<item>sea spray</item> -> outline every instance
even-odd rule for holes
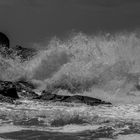
[[[101,98],[104,96],[103,98],[112,96],[115,100],[116,95],[134,95],[133,92],[138,91],[140,71],[140,38],[138,37],[138,33],[134,33],[129,33],[112,34],[96,35],[87,35],[82,33],[78,33],[68,38],[62,40],[57,38],[53,38],[47,45],[38,49],[38,53],[29,60],[25,62],[21,62],[14,59],[8,69],[13,69],[14,74],[12,74],[15,80],[23,77],[31,81],[36,84],[38,84],[37,88],[41,90],[51,90],[51,92],[56,91],[63,90],[69,93],[89,94],[93,96],[97,96]],[[6,71],[1,71],[2,76],[6,75]],[[8,80],[8,76],[7,78],[4,77],[6,80]],[[8,65],[11,60],[9,59]],[[130,91],[133,94],[129,94]],[[2,69],[3,66],[0,67]],[[9,80],[11,79],[9,76]]]

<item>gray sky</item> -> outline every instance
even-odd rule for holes
[[[129,30],[139,28],[140,22],[140,0],[0,0],[0,30],[8,34],[13,45],[17,44],[22,45],[26,47],[28,43],[36,42],[41,41],[48,37],[56,35],[58,36],[63,35],[74,30],[78,31],[82,31],[86,33],[93,33],[99,31],[108,31]]]

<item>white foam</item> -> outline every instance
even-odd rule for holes
[[[17,131],[25,130],[25,128],[23,128],[19,126],[14,126],[14,125],[3,125],[3,126],[0,126],[0,133],[10,133],[10,132],[16,132]],[[26,129],[27,129],[27,128]]]
[[[100,125],[87,125],[89,124],[85,125],[76,125],[73,124],[69,125],[65,125],[64,127],[60,127],[50,128],[51,131],[54,132],[71,133],[75,133],[82,132],[88,130],[92,131],[97,129],[102,126]]]

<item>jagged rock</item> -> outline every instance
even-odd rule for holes
[[[1,56],[3,56],[5,58],[10,58],[15,59],[15,57],[19,58],[21,61],[22,62],[30,59],[38,52],[34,49],[30,48],[24,48],[20,46],[17,46],[13,48],[4,47],[4,45],[1,49],[0,47],[0,52]]]
[[[14,59],[16,57],[14,56],[19,56],[23,61],[29,59],[34,56],[37,52],[35,49],[31,48],[25,48],[19,45],[18,45],[15,47],[14,48],[10,47],[10,41],[9,39],[4,33],[0,32],[0,53],[2,56],[8,58],[6,57],[10,58],[9,57]]]
[[[19,58],[21,61],[21,62],[31,59],[36,53],[37,55],[37,51],[35,49],[29,48],[24,48],[20,46],[17,46],[13,48],[11,48],[3,46],[4,47],[0,48],[0,55],[4,57],[5,58],[10,58],[15,59],[15,57]]]
[[[31,48],[25,48],[19,45],[18,45],[14,48],[13,49],[16,53],[18,57],[19,55],[22,60],[27,60],[34,56],[35,55],[37,51],[35,49]]]
[[[13,82],[5,81],[0,81],[0,94],[4,96],[9,97],[13,99],[18,99],[19,97],[17,93],[16,87]]]
[[[110,102],[106,102],[99,99],[94,98],[86,96],[77,95],[69,96],[62,95],[52,94],[44,94],[43,92],[43,96],[42,94],[38,99],[44,100],[47,101],[54,101],[54,102],[58,101],[63,102],[78,103],[82,103],[93,106],[103,104],[107,104],[111,105],[111,104]]]

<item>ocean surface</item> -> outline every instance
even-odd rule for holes
[[[31,140],[46,140],[44,139],[53,140],[62,140],[60,139],[69,140],[87,140],[87,139],[91,140],[95,139],[96,140],[108,140],[113,139],[117,140],[126,139],[131,138],[131,140],[138,140],[140,135],[140,105],[127,104],[123,105],[98,106],[93,107],[82,104],[60,103],[45,103],[34,101],[22,100],[23,104],[19,105],[14,105],[2,103],[0,105],[1,106],[0,111],[0,138],[7,139],[26,140],[24,139]]]
[[[140,117],[140,43],[140,36],[138,32],[124,32],[122,33],[113,33],[115,34],[106,33],[93,35],[89,35],[82,33],[75,33],[71,34],[67,37],[62,39],[55,37],[45,43],[34,44],[30,47],[37,49],[37,54],[31,58],[21,62],[21,58],[15,54],[13,58],[5,58],[0,55],[0,80],[14,81],[23,80],[31,82],[35,87],[34,91],[40,94],[44,90],[50,90],[54,93],[63,95],[74,94],[79,94],[101,99],[112,103],[112,106],[97,106],[93,107],[82,104],[41,102],[37,101],[22,100],[22,105],[14,105],[3,103],[0,104],[0,137],[3,139],[11,139],[44,140],[42,139],[55,140],[63,139],[70,140],[108,140],[112,139],[125,140],[136,140],[140,138],[140,125],[139,121]]]

